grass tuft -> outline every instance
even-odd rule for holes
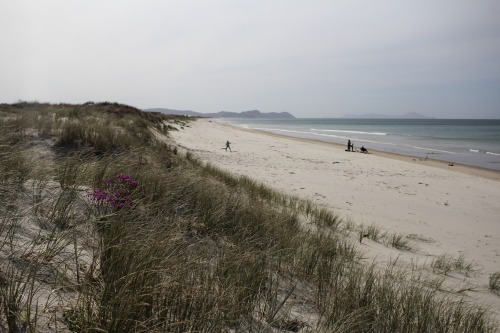
[[[473,271],[473,264],[469,262],[469,263],[465,261],[465,256],[461,253],[458,259],[446,254],[439,256],[432,261],[431,266],[433,271],[437,273],[447,275],[454,271],[461,272],[465,274],[468,274]]]
[[[247,177],[237,176],[200,161],[193,153],[179,154],[168,137],[167,131],[188,126],[191,119],[144,112],[116,103],[87,103],[79,105],[20,102],[13,105],[0,104],[0,199],[8,204],[0,206],[0,332],[39,332],[50,326],[55,331],[94,332],[268,332],[276,331],[361,332],[486,332],[497,329],[488,312],[470,303],[440,294],[440,282],[425,280],[414,271],[401,269],[393,261],[381,270],[376,262],[366,266],[348,234],[358,229],[352,221],[342,222],[336,214],[311,202],[276,191]],[[411,250],[408,238],[402,235],[388,235],[373,225],[361,230],[360,234],[376,241],[381,240],[396,248]],[[455,259],[454,269],[467,270],[467,263]]]
[[[391,246],[397,249],[412,251],[413,249],[407,236],[402,234],[395,234],[395,233],[387,236],[386,242]]]
[[[498,294],[499,292],[500,294],[500,272],[496,272],[492,274],[491,274],[489,278],[489,286],[490,290]]]

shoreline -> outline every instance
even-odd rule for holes
[[[449,164],[457,164],[475,167],[488,170],[500,171],[500,154],[499,137],[495,131],[499,126],[500,122],[491,123],[475,120],[467,120],[463,124],[461,120],[439,120],[433,119],[428,123],[421,123],[417,120],[393,119],[382,120],[374,119],[365,120],[351,119],[314,119],[302,118],[291,121],[267,119],[234,119],[214,118],[218,121],[243,128],[260,130],[274,134],[346,145],[348,140],[354,143],[358,149],[363,145],[370,150],[389,153],[423,159],[428,158],[445,162]]]
[[[414,156],[382,151],[374,149],[370,149],[369,152],[374,152],[376,155],[416,164],[422,165],[460,172],[469,175],[500,181],[500,171],[498,170],[485,168],[476,166],[429,158],[428,159],[424,159]],[[274,133],[264,130],[243,128],[228,124],[224,122],[219,122],[220,125],[236,128],[239,130],[257,133],[270,136],[317,144],[322,144],[335,147],[344,151],[346,146],[337,143],[307,138],[303,138]],[[452,166],[448,165],[452,162]]]
[[[491,310],[500,316],[500,297],[490,292],[488,286],[490,275],[500,270],[500,172],[460,165],[448,166],[446,162],[431,160],[420,161],[416,158],[374,151],[369,154],[345,152],[345,146],[333,143],[281,135],[258,130],[241,128],[215,120],[197,120],[171,133],[171,137],[179,147],[191,152],[202,161],[213,165],[237,175],[244,175],[265,185],[288,194],[310,200],[315,204],[330,210],[344,222],[366,227],[375,225],[383,232],[407,236],[415,250],[411,251],[398,250],[376,241],[367,239],[357,245],[367,259],[384,263],[397,258],[405,263],[428,267],[439,256],[446,255],[452,258],[462,258],[474,268],[471,274],[454,273],[443,277],[452,292],[463,289],[465,284],[470,291],[462,294],[481,303],[491,305]],[[226,151],[223,146],[228,139],[232,144],[232,152]]]

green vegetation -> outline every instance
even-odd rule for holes
[[[181,156],[168,136],[169,131],[186,125],[190,119],[143,112],[117,103],[86,103],[82,105],[56,105],[20,102],[12,105],[0,104],[0,201],[5,203],[0,208],[0,331],[147,332],[489,332],[497,330],[494,321],[486,311],[461,299],[442,294],[415,272],[399,270],[393,262],[381,270],[377,265],[366,265],[341,227],[343,222],[331,212],[310,202],[275,191],[246,177],[235,176],[198,160],[191,154]],[[374,239],[385,238],[392,247],[410,248],[402,235],[382,236],[374,226],[366,232]]]

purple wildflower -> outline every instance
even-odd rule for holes
[[[109,204],[112,207],[118,208],[129,207],[132,205],[132,201],[130,197],[132,193],[139,185],[138,181],[128,175],[119,172],[115,177],[104,181],[105,189],[96,188],[87,196],[92,200],[97,202]]]

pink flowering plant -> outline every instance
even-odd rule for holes
[[[89,199],[95,203],[100,207],[106,209],[111,207],[116,210],[127,207],[131,207],[133,203],[131,195],[138,189],[139,185],[138,181],[130,176],[123,173],[118,173],[115,177],[105,180],[103,188],[96,188],[88,195]]]

